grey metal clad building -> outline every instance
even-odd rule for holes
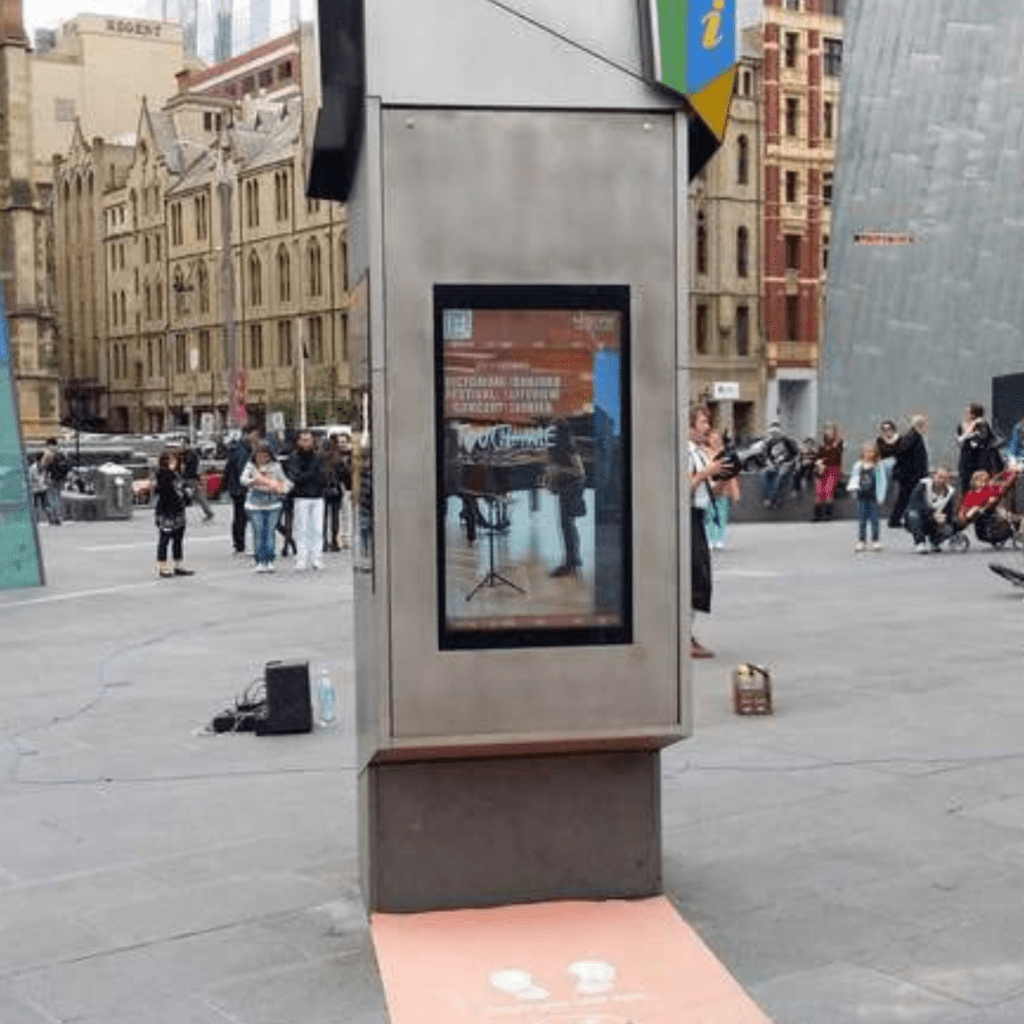
[[[990,406],[992,376],[1024,371],[1024,7],[1019,0],[853,0],[848,8],[827,304],[827,323],[820,382],[820,418],[838,420],[851,440],[874,437],[878,418],[924,411],[932,421],[929,443],[933,464],[953,458],[952,432],[967,400]]]

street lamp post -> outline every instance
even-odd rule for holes
[[[175,306],[175,315],[182,315],[185,320],[185,332],[176,332],[175,341],[175,349],[179,343],[187,343],[189,337],[188,318],[191,308],[186,302],[186,295],[194,290],[194,286],[191,282],[176,276],[171,285],[176,297]],[[188,412],[189,426],[189,437],[190,443],[194,443],[195,438],[194,425],[194,401],[192,397],[194,390],[194,369],[192,365],[192,351],[190,345],[188,358],[190,371],[189,376],[190,395]]]
[[[299,320],[298,343],[299,393],[299,430],[305,430],[307,426],[307,409],[305,367],[305,339],[303,335],[304,327],[304,322],[300,316]]]
[[[246,388],[245,371],[239,364],[234,305],[234,288],[232,254],[233,216],[233,189],[227,156],[230,145],[226,132],[221,132],[211,146],[203,146],[190,140],[178,139],[179,143],[200,149],[205,153],[214,152],[216,189],[220,205],[220,281],[221,313],[224,333],[225,385],[228,406],[226,422],[243,429],[248,418],[244,406]],[[211,404],[216,406],[213,384],[211,384]]]

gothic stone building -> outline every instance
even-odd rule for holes
[[[4,0],[0,5],[0,266],[8,324],[12,365],[17,384],[22,430],[26,437],[42,437],[57,431],[59,413],[59,387],[55,354],[54,296],[46,281],[54,256],[49,214],[52,193],[34,183],[29,44],[24,28],[20,0]]]
[[[70,154],[56,163],[58,277],[68,332],[64,356],[71,387],[86,405],[89,418],[115,431],[159,431],[204,424],[226,425],[233,396],[243,401],[248,421],[262,426],[266,413],[280,411],[294,424],[302,374],[312,420],[335,418],[349,398],[347,241],[344,206],[305,200],[304,112],[300,96],[277,102],[256,96],[238,104],[218,96],[182,93],[157,111],[143,104],[131,147],[76,137]],[[78,288],[91,285],[99,330],[90,335],[89,299],[82,319],[76,315]],[[87,232],[78,232],[78,196],[91,204]]]

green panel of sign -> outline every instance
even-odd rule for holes
[[[43,583],[41,561],[34,517],[32,496],[28,486],[12,374],[9,361],[5,317],[0,299],[0,590],[39,585]]]

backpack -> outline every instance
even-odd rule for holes
[[[71,470],[71,462],[62,452],[58,452],[55,460],[50,469],[50,475],[55,484],[60,484],[64,482]]]

